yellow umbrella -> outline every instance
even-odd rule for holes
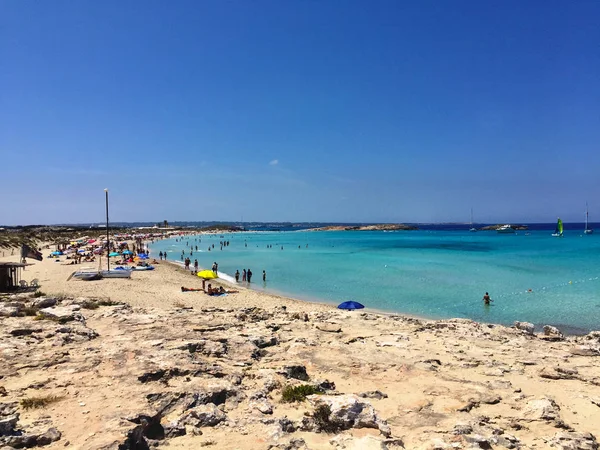
[[[197,276],[204,279],[213,279],[218,278],[218,275],[213,272],[214,271],[208,270],[204,270],[202,271],[197,273]]]

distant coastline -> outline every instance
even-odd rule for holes
[[[357,225],[353,226],[341,225],[336,225],[313,228],[308,229],[307,231],[396,231],[401,230],[403,231],[418,230],[418,227],[410,225],[402,224],[376,224],[374,225]]]

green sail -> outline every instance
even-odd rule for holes
[[[558,233],[562,235],[563,233],[563,224],[561,219],[559,217],[558,221],[557,226]]]

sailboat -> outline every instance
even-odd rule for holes
[[[593,234],[594,230],[589,228],[588,227],[588,204],[586,201],[586,210],[585,223],[585,227],[584,234]]]
[[[469,232],[475,232],[478,230],[474,227],[473,226],[473,209],[471,208],[470,226]]]
[[[554,237],[563,237],[563,224],[561,219],[559,218],[558,218],[556,227],[555,232],[551,235]]]

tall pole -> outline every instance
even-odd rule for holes
[[[106,224],[107,246],[107,269],[110,270],[110,257],[108,256],[110,253],[110,249],[109,228],[109,215],[108,194],[108,189],[104,189],[105,193],[106,203]]]

